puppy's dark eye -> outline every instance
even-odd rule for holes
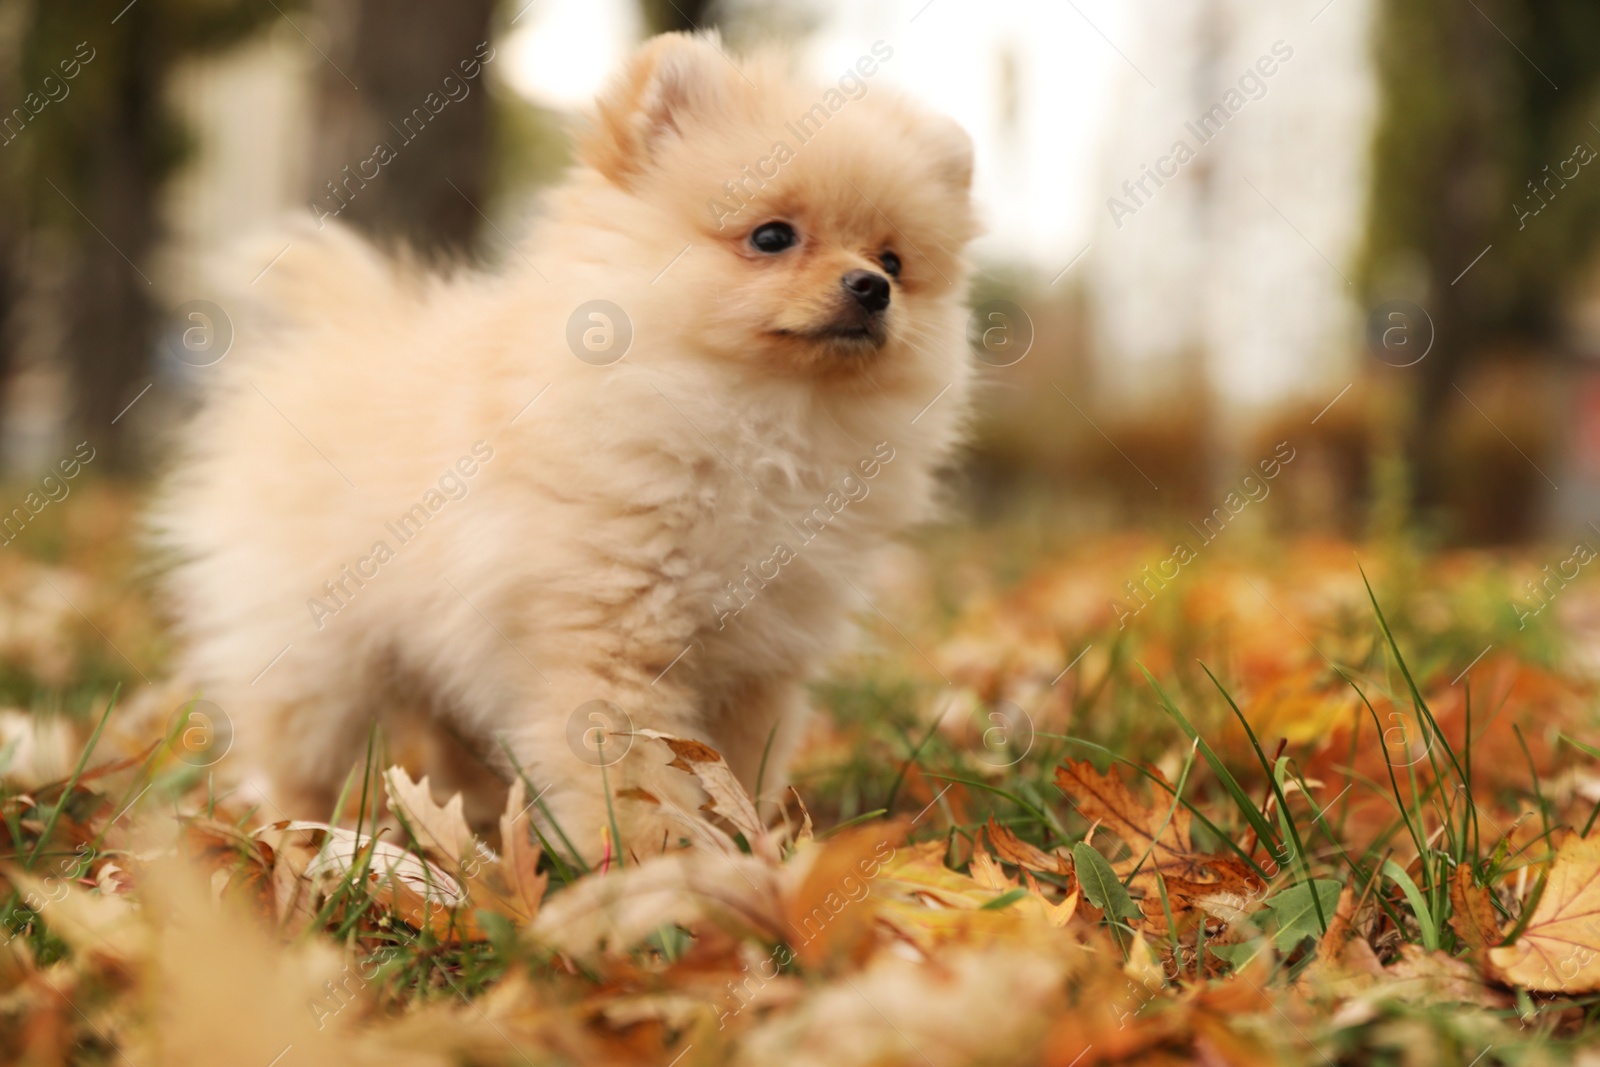
[[[769,222],[755,229],[750,236],[750,243],[758,251],[769,254],[779,253],[793,246],[797,240],[797,235],[792,226],[783,222]]]
[[[902,263],[900,257],[891,251],[886,250],[881,253],[879,260],[886,273],[891,277],[898,278],[902,270]]]

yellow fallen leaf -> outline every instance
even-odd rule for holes
[[[1064,927],[1076,911],[1079,893],[1076,887],[1059,903],[1052,902],[1040,889],[1032,871],[1024,867],[1022,873],[1026,880],[1028,893],[1012,905],[1020,914],[1043,920],[1053,927]],[[1007,877],[995,858],[980,847],[975,849],[969,868],[973,878],[979,885],[1004,893],[1019,886],[1018,879]]]
[[[974,880],[984,887],[1004,892],[1017,886],[1017,880],[1006,876],[994,858],[985,850],[978,848],[974,852],[969,869]]]
[[[1165,976],[1160,965],[1143,932],[1139,930],[1133,938],[1123,970],[1130,980],[1143,984],[1148,991],[1160,990],[1165,984]]]
[[[1590,838],[1569,837],[1561,847],[1551,865],[1545,889],[1521,937],[1513,944],[1489,949],[1489,961],[1496,975],[1506,982],[1529,989],[1548,992],[1583,993],[1600,989],[1600,834]]]

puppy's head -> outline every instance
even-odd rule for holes
[[[661,258],[686,249],[650,286],[673,309],[674,323],[701,353],[767,367],[777,373],[827,377],[904,364],[935,346],[948,350],[952,331],[958,336],[966,270],[962,251],[976,231],[971,203],[972,153],[970,138],[951,120],[924,112],[882,84],[881,65],[892,60],[893,50],[880,41],[831,83],[819,87],[795,82],[773,59],[736,64],[713,37],[667,35],[648,42],[601,97],[580,156],[611,188],[626,193],[624,211],[609,225],[633,229],[640,256]]]

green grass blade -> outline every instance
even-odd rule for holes
[[[1413,909],[1418,921],[1425,948],[1431,951],[1439,948],[1440,932],[1432,911],[1428,905],[1423,893],[1406,872],[1391,859],[1385,861],[1382,870],[1383,875],[1395,882],[1406,896]]]
[[[1155,691],[1162,706],[1191,740],[1199,745],[1200,751],[1257,835],[1258,839],[1267,849],[1275,864],[1280,866],[1287,858],[1272,828],[1229,770],[1191,723],[1167,696],[1153,676],[1141,663],[1139,668]]]
[[[923,736],[912,749],[908,757],[901,767],[889,791],[887,799],[884,804],[884,809],[892,811],[899,791],[910,769],[915,763],[922,750],[932,738],[938,727],[940,719],[936,717]]]
[[[100,738],[112,712],[116,705],[120,689],[120,684],[114,691],[108,702],[108,706],[91,735],[71,775],[52,809],[49,817],[27,860],[26,867],[31,868],[41,850],[52,835],[60,817]]]
[[[1465,771],[1421,693],[1388,624],[1365,572],[1358,562],[1358,567],[1378,621],[1380,629],[1411,694],[1415,708],[1427,721],[1433,732],[1432,736],[1442,745],[1456,771],[1458,778],[1464,782],[1467,778]],[[1428,752],[1431,758],[1431,744]]]
[[[1280,820],[1294,846],[1294,858],[1298,859],[1305,878],[1309,881],[1311,877],[1309,865],[1304,844],[1289,810],[1287,799],[1281,784],[1281,767],[1275,767],[1265,754],[1252,727],[1230,694],[1205,664],[1201,662],[1201,667],[1231,709],[1245,731],[1278,803]],[[1320,900],[1316,894],[1312,894],[1311,898],[1322,931],[1327,930],[1326,917],[1321,913]]]
[[[1010,890],[980,906],[980,910],[1001,910],[1013,903],[1027,896],[1027,890],[1019,887]]]

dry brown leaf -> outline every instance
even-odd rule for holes
[[[342,964],[338,953],[325,943],[311,938],[285,948],[227,905],[213,906],[190,872],[165,865],[151,871],[146,883],[153,906],[144,910],[151,947],[144,969],[145,1001],[157,1007],[124,1057],[128,1062],[189,1067],[227,1063],[268,1065],[276,1057],[309,1067],[374,1067],[378,1064],[441,1067],[455,1058],[423,1048],[415,1039],[402,1042],[357,1030],[363,982],[354,965]]]
[[[513,781],[508,796],[507,807],[500,820],[502,855],[470,861],[463,873],[467,876],[467,890],[477,905],[502,915],[520,925],[528,924],[537,917],[548,882],[548,875],[540,875],[537,870],[542,851],[530,840],[524,785],[520,776]]]
[[[136,921],[138,909],[127,896],[91,893],[74,882],[41,876],[6,865],[0,872],[24,901],[37,910],[50,929],[80,953],[95,955],[119,966],[136,962],[149,947]]]
[[[1562,844],[1550,867],[1546,886],[1521,937],[1513,944],[1490,948],[1488,954],[1493,973],[1507,983],[1542,992],[1584,993],[1600,989],[1600,835],[1582,839],[1573,834]]]
[[[1358,995],[1372,988],[1384,974],[1384,968],[1367,940],[1357,934],[1354,928],[1356,898],[1352,889],[1347,886],[1342,889],[1336,909],[1320,942],[1316,955],[1297,980],[1298,988],[1309,997],[1331,1000],[1344,1000]]]
[[[1067,936],[1058,933],[1035,942],[953,946],[932,966],[883,951],[874,955],[860,972],[813,984],[788,1011],[771,1013],[753,1028],[730,1061],[738,1067],[876,1067],[887,1064],[915,1064],[919,1067],[963,1067],[978,1063],[1013,1064],[1037,1061],[1036,1047],[1053,1020],[1062,1014],[1064,979],[1076,963],[1057,941]]]
[[[1002,892],[1018,887],[1017,879],[1006,876],[1002,868],[992,855],[980,847],[974,853],[969,865],[969,871],[972,877],[980,886]]]
[[[546,900],[532,926],[535,937],[556,950],[579,959],[592,960],[604,955],[626,953],[664,926],[675,924],[690,927],[710,920],[742,933],[774,942],[785,937],[775,870],[764,862],[743,854],[732,856],[704,851],[681,851],[659,855],[600,877],[584,877]]]
[[[813,822],[808,809],[798,791],[791,786],[790,789],[800,810],[802,822],[794,837],[794,844],[798,845],[814,840],[814,831]]]
[[[997,858],[1002,862],[1030,870],[1064,876],[1071,874],[1072,866],[1070,859],[1054,853],[1048,853],[1029,843],[1021,841],[1012,831],[998,825],[992,815],[984,829]]]
[[[463,883],[442,867],[392,843],[350,830],[314,821],[277,822],[257,832],[258,837],[271,842],[280,860],[273,874],[279,921],[296,928],[315,907],[324,886],[344,876],[367,859],[367,877],[377,901],[390,906],[411,925],[428,927],[441,937],[481,937],[467,914],[456,913],[469,900]]]
[[[778,850],[749,796],[718,752],[701,742],[672,736],[641,727],[634,732],[638,735],[658,740],[669,746],[675,758],[667,765],[693,775],[710,799],[705,809],[723,818],[744,836],[754,854],[774,862],[779,859]]]
[[[271,876],[274,909],[281,931],[290,938],[297,938],[308,930],[316,919],[319,886],[305,874],[316,858],[317,848],[311,835],[274,832],[270,826],[262,835],[277,843],[272,846],[274,858]]]
[[[234,826],[214,820],[197,818],[184,825],[182,844],[184,854],[202,870],[224,876],[212,882],[218,896],[235,896],[248,902],[259,915],[273,916],[275,908],[274,882],[275,856],[271,846]]]
[[[1380,987],[1382,995],[1420,1004],[1466,1003],[1491,1008],[1501,1008],[1508,1005],[1510,999],[1501,992],[1491,988],[1471,963],[1438,950],[1428,950],[1420,945],[1409,943],[1401,945],[1401,957],[1385,968],[1386,981]]]
[[[115,863],[107,862],[101,866],[94,879],[96,889],[103,895],[125,895],[133,889],[135,883],[132,874]]]

